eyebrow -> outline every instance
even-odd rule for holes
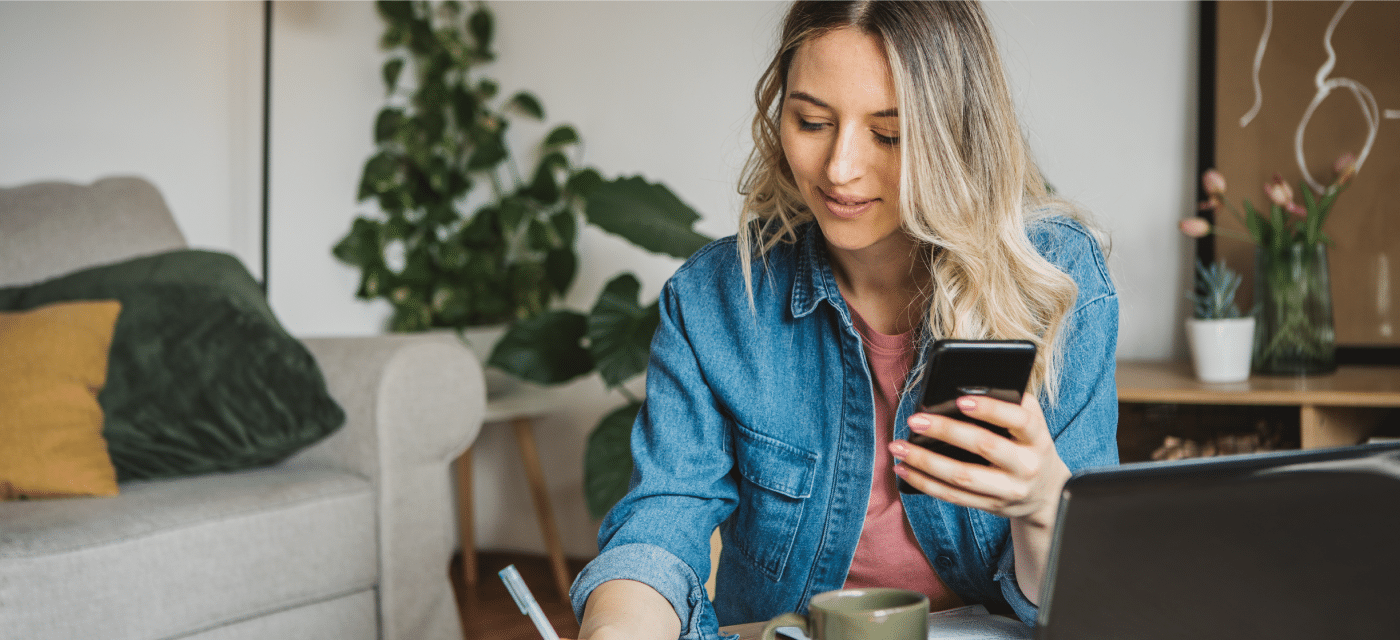
[[[830,105],[810,94],[799,91],[793,91],[788,94],[789,98],[807,102],[821,108],[830,109]],[[899,117],[898,108],[892,108],[874,112],[869,116],[879,118],[890,117]]]

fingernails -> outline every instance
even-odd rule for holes
[[[978,405],[977,401],[974,397],[968,396],[958,398],[957,405],[961,410],[975,410]]]
[[[898,477],[907,479],[909,473],[907,469],[902,465],[897,465],[893,467],[893,471]]]
[[[931,427],[931,422],[925,417],[917,414],[910,417],[908,421],[908,424],[911,430],[917,433],[922,433]]]
[[[897,458],[902,458],[907,456],[909,450],[903,442],[896,441],[889,444],[889,449],[893,456]]]

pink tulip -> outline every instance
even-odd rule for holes
[[[1273,203],[1286,208],[1293,201],[1293,193],[1291,188],[1288,184],[1280,175],[1276,173],[1271,181],[1265,185],[1264,189],[1269,198]]]
[[[1297,220],[1302,220],[1307,218],[1308,213],[1306,209],[1294,202],[1290,201],[1282,206],[1291,216]]]
[[[1334,164],[1334,170],[1337,175],[1336,184],[1340,186],[1348,183],[1356,173],[1358,158],[1356,154],[1351,152],[1347,152],[1340,156]]]
[[[1210,234],[1211,230],[1211,223],[1206,219],[1202,217],[1194,217],[1182,220],[1179,224],[1181,232],[1188,237],[1193,238],[1201,238]]]
[[[1215,196],[1219,196],[1224,194],[1226,190],[1226,182],[1222,173],[1215,169],[1210,169],[1202,175],[1202,183],[1205,191],[1208,195]]]

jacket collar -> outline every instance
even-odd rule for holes
[[[797,229],[798,236],[797,247],[798,254],[797,269],[790,307],[790,311],[795,318],[800,318],[813,313],[821,301],[828,300],[844,315],[844,300],[839,293],[826,251],[824,241],[819,228],[815,222],[808,222]]]

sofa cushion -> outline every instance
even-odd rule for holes
[[[0,290],[0,307],[29,308],[62,300],[116,298],[124,305],[113,339],[107,385],[98,398],[107,417],[103,432],[120,481],[152,479],[249,468],[276,463],[331,433],[345,421],[341,407],[331,398],[315,360],[300,342],[286,333],[274,317],[258,284],[232,255],[206,251],[182,250],[94,268],[29,286]]]
[[[378,581],[376,510],[370,482],[353,473],[313,466],[281,466],[273,468],[172,480],[125,483],[116,498],[0,503],[0,626],[6,637],[33,639],[106,637],[171,638],[372,588]],[[75,604],[81,607],[83,615],[68,615]]]
[[[98,180],[89,185],[60,182],[41,182],[0,189],[0,286],[32,283],[55,275],[110,262],[185,247],[185,240],[159,191],[147,180],[136,177],[112,177]]]
[[[118,301],[57,303],[25,312],[0,312],[0,500],[80,495],[107,496],[118,494],[116,475],[102,436],[103,414],[97,397],[105,382],[110,342],[120,309]]]

